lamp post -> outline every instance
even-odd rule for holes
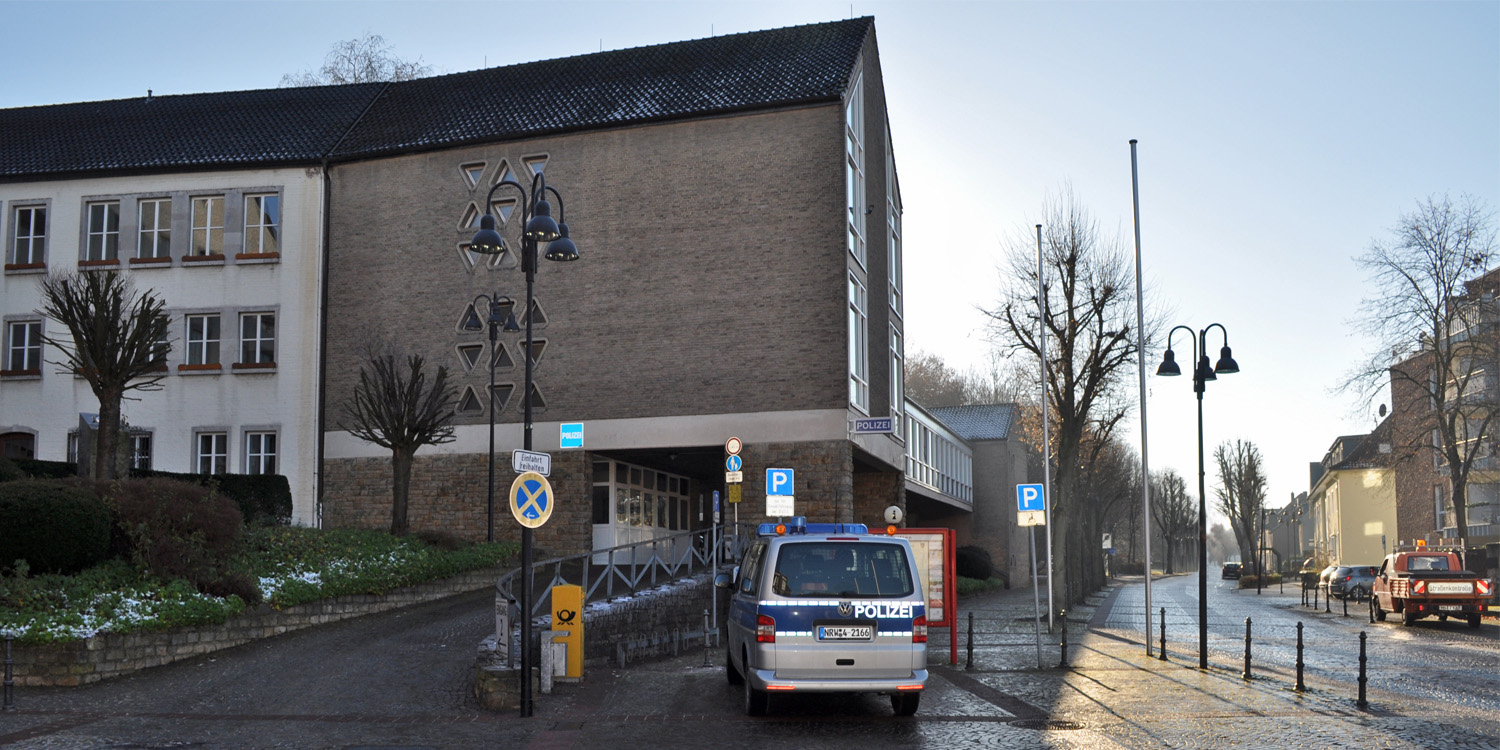
[[[494,494],[495,420],[495,365],[499,331],[503,330],[508,333],[520,330],[513,313],[514,300],[508,296],[493,293],[489,295],[481,294],[476,296],[472,304],[476,313],[482,300],[488,309],[487,320],[489,335],[489,435],[487,502],[487,542],[494,542]],[[465,328],[469,330],[478,330],[466,321]],[[476,320],[474,325],[482,325]]]
[[[523,228],[521,239],[521,266],[526,282],[525,319],[525,359],[523,447],[530,452],[532,448],[534,373],[534,344],[533,331],[534,287],[539,242],[548,244],[545,256],[548,260],[563,262],[577,260],[579,256],[576,246],[569,237],[562,197],[555,189],[547,185],[543,174],[539,172],[532,177],[530,190],[514,180],[507,179],[497,183],[489,190],[485,200],[485,213],[469,247],[474,252],[493,255],[505,252],[504,240],[496,229],[496,219],[491,211],[494,193],[507,185],[520,193]],[[531,679],[531,628],[533,536],[531,527],[523,526],[521,530],[522,546],[521,591],[519,604],[521,608],[521,658],[520,717],[530,717],[533,713]],[[558,200],[558,221],[552,218],[550,204],[546,198],[548,192]]]
[[[1232,374],[1240,371],[1227,344],[1227,331],[1221,324],[1215,323],[1197,332],[1193,342],[1194,362],[1193,385],[1197,400],[1197,432],[1199,519],[1199,667],[1205,670],[1208,666],[1207,639],[1207,537],[1203,432],[1203,396],[1207,381],[1216,380],[1218,374]],[[1179,329],[1194,333],[1190,327],[1178,325],[1169,331],[1164,357],[1157,370],[1158,376],[1179,376],[1181,372],[1171,346],[1171,337]],[[1212,328],[1218,328],[1225,339],[1218,362],[1210,368],[1206,350],[1206,335]]]

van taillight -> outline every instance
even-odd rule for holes
[[[762,614],[757,616],[756,637],[757,642],[762,643],[775,643],[775,622],[773,618],[767,615]]]
[[[912,628],[912,642],[917,643],[926,643],[928,639],[928,633],[927,620],[925,615],[920,615],[913,619]]]

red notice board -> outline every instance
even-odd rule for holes
[[[950,632],[950,663],[957,665],[956,588],[956,558],[955,545],[956,533],[953,529],[939,528],[905,528],[896,530],[896,535],[906,538],[914,552],[927,605],[926,614],[929,627],[947,627]]]

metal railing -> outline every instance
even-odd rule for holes
[[[735,565],[756,533],[755,524],[742,523],[681,532],[620,546],[534,562],[532,568],[532,602],[529,615],[534,618],[551,611],[551,587],[561,584],[576,584],[582,586],[585,602],[599,601],[630,594],[720,566]],[[497,612],[511,612],[518,597],[521,570],[516,569],[499,578],[495,584]]]

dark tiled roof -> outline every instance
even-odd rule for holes
[[[570,57],[397,83],[388,89],[335,155],[341,159],[497,140],[544,133],[569,131],[836,99],[841,96],[874,19],[860,18]]]
[[[80,173],[286,164],[314,162],[330,151],[386,83],[344,85],[166,96],[7,109],[0,109],[0,179],[23,177],[56,177]]]
[[[934,408],[928,409],[930,413],[966,441],[999,440],[1008,439],[1016,417],[1017,407],[1013,404],[999,404],[997,405],[976,405]]]
[[[375,83],[154,97],[0,110],[0,180],[118,171],[149,171],[315,162],[326,156],[351,159],[534,135],[839,99],[874,19],[861,18],[571,57],[389,84]]]

